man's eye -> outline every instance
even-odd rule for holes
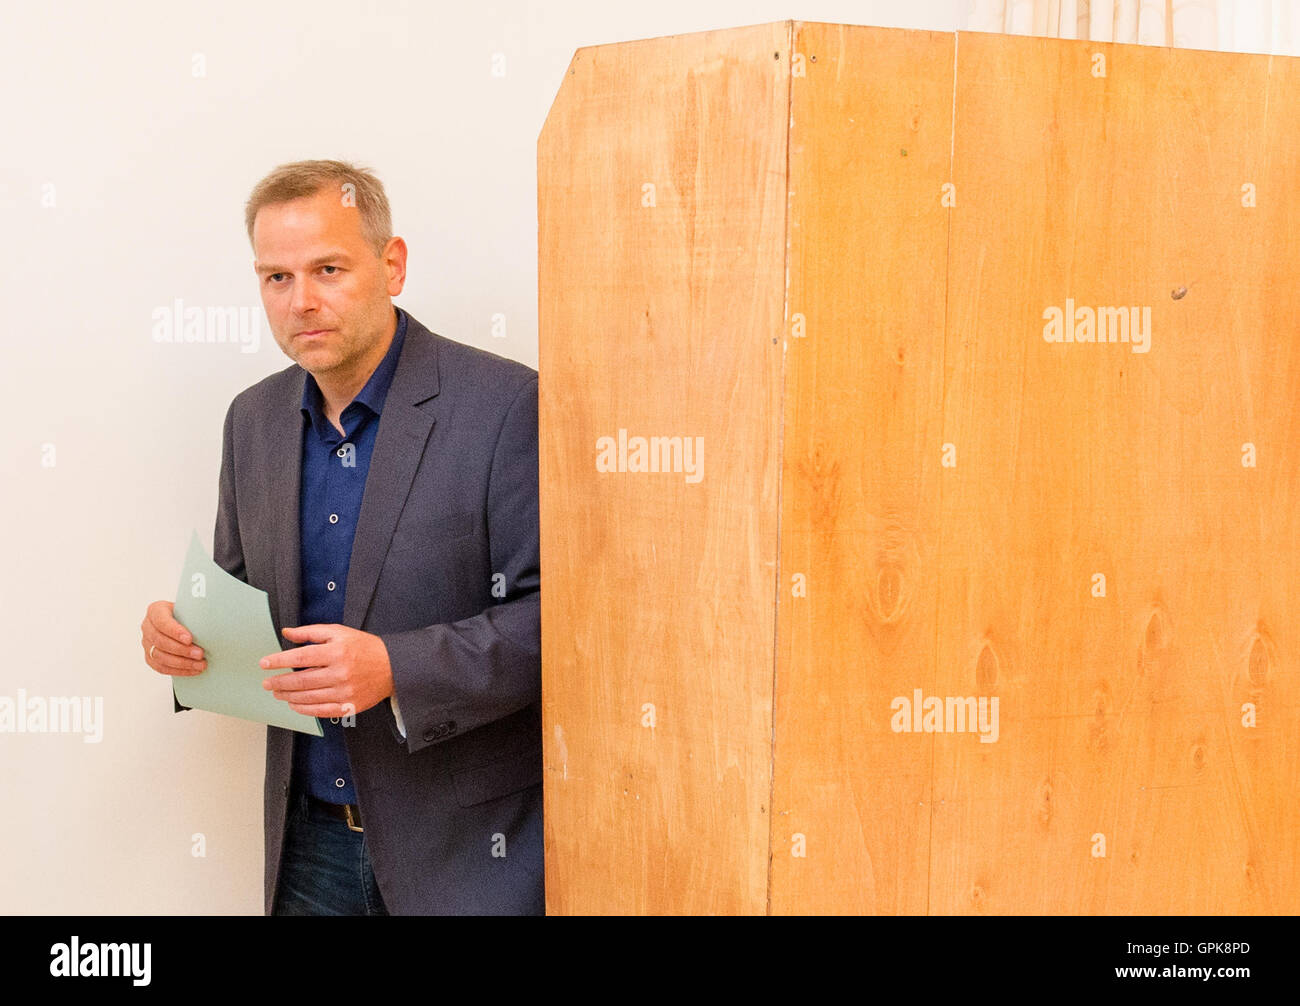
[[[327,269],[332,269],[337,270],[338,267],[336,267],[331,265],[327,265],[322,268]]]

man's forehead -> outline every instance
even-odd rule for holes
[[[305,198],[267,205],[258,211],[252,229],[253,251],[259,260],[273,266],[288,266],[294,264],[319,265],[326,260],[351,259],[365,242],[355,209],[333,208],[317,199]]]
[[[360,235],[360,216],[355,207],[345,206],[341,199],[336,199],[326,189],[316,195],[263,206],[258,211],[253,225],[254,238],[273,239],[286,232],[294,241],[311,234],[331,234],[343,239],[354,234]]]

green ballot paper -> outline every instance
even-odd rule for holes
[[[211,560],[201,544],[197,532],[193,530],[174,604],[174,617],[191,632],[196,645],[203,647],[207,667],[199,675],[171,677],[176,698],[184,706],[211,711],[323,737],[323,730],[318,718],[293,711],[286,702],[277,699],[261,685],[268,676],[295,672],[283,669],[265,670],[258,665],[261,658],[283,649],[271,618],[268,594],[234,577]]]

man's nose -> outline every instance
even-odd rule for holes
[[[294,281],[291,303],[291,308],[296,315],[303,315],[318,308],[318,295],[315,285],[310,277],[306,277]]]

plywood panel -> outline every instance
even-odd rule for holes
[[[790,22],[579,50],[539,141],[543,635],[548,909],[552,912],[833,913],[1293,913],[1299,908],[1300,746],[1296,674],[1300,632],[1300,238],[1291,190],[1300,171],[1297,60],[984,34],[943,34]],[[599,471],[597,439],[625,435],[704,437],[704,475]],[[1145,345],[1045,342],[1045,309],[1136,307]],[[899,703],[939,699],[941,730],[901,730]],[[983,700],[985,719],[948,730],[941,713]]]
[[[550,913],[763,913],[766,899],[780,374],[784,257],[789,25],[785,23],[578,50],[539,140],[540,442],[545,753],[546,889]],[[597,440],[630,437],[702,437],[703,476],[696,482],[684,472],[597,471]]]
[[[1296,119],[1295,60],[964,33],[959,36],[943,429],[957,462],[943,473],[937,695],[999,697],[999,740],[981,744],[974,734],[934,734],[931,912],[1236,913],[1296,910],[1297,754],[1295,682],[1297,501],[1299,344],[1295,337],[1300,229],[1289,193],[1299,166],[1294,132],[1279,127]],[[1149,350],[1136,343],[1047,343],[1044,310],[1075,305],[1150,309]],[[1260,704],[1260,727],[1243,728],[1241,704]],[[1245,441],[1259,448],[1258,468],[1241,465]],[[1242,207],[1242,185],[1257,186],[1259,206]]]
[[[950,178],[953,36],[945,34],[803,23],[796,25],[791,124],[790,189],[790,278],[782,501],[771,912],[920,913],[926,910],[930,789],[930,739],[891,732],[891,698],[933,688],[939,551],[939,454],[947,212],[940,204],[941,186]]]

